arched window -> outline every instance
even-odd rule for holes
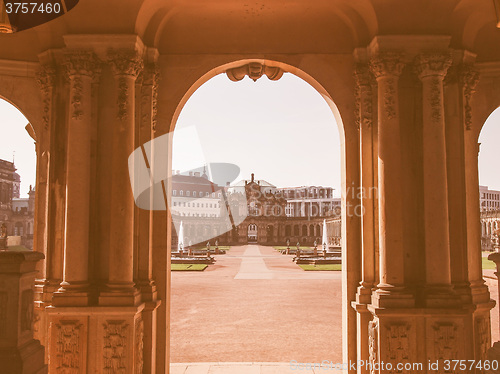
[[[180,190],[180,196],[183,196],[183,190]]]
[[[173,196],[176,196],[177,192],[176,190],[173,190],[172,193]]]

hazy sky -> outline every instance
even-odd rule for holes
[[[479,170],[480,184],[488,187],[493,190],[500,190],[500,107],[490,115],[483,128],[478,141],[481,143],[479,157]]]
[[[340,186],[340,151],[338,130],[331,110],[321,96],[308,84],[292,74],[286,74],[278,81],[269,81],[265,76],[254,83],[247,77],[239,82],[232,82],[223,74],[213,78],[200,87],[187,102],[180,115],[177,125],[177,130],[174,136],[174,169],[188,170],[194,165],[199,165],[205,162],[231,162],[242,168],[238,179],[247,179],[253,171],[257,179],[264,179],[278,186],[322,185],[336,188],[338,193]],[[34,185],[36,168],[34,142],[24,129],[28,121],[15,107],[0,99],[0,158],[11,161],[15,150],[15,163],[22,180],[21,195],[26,196],[30,183]],[[490,116],[480,136],[481,148],[479,157],[480,183],[500,191],[500,169],[498,165],[500,158],[500,108]]]
[[[29,121],[13,106],[0,98],[0,159],[12,161],[15,151],[15,165],[21,177],[21,197],[28,197],[27,193],[29,190],[30,183],[34,187],[35,183],[36,169],[36,157],[34,141],[28,134],[25,127]]]
[[[177,130],[194,127],[199,139],[204,156],[208,162],[229,162],[238,165],[241,169],[240,179],[248,179],[253,171],[256,179],[263,179],[279,187],[290,186],[315,185],[330,186],[340,190],[340,152],[339,133],[333,114],[325,101],[315,89],[301,79],[291,74],[286,74],[278,81],[271,81],[265,76],[254,82],[248,77],[239,82],[231,82],[224,73],[213,78],[200,87],[190,98],[181,112],[174,134],[174,149],[173,168],[183,170],[189,169],[185,160],[190,158],[188,151],[196,147],[197,140],[185,134],[181,137]]]

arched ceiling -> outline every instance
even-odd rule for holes
[[[77,6],[66,15],[41,26],[15,34],[0,34],[0,59],[36,61],[39,53],[51,48],[64,47],[63,34],[138,34],[148,46],[158,48],[162,54],[239,53],[352,53],[354,48],[366,46],[375,35],[421,35],[430,34],[451,35],[453,48],[470,50],[478,55],[478,61],[500,60],[499,46],[500,30],[495,27],[496,19],[492,0],[255,0],[81,0]]]
[[[292,0],[230,0],[196,1],[177,0],[166,3],[159,3],[155,0],[146,0],[138,16],[137,29],[143,36],[147,44],[157,46],[162,53],[265,53],[271,51],[275,53],[350,53],[354,47],[369,40],[370,28],[374,28],[374,14],[370,23],[363,18],[370,16],[369,1],[323,0],[314,1]]]

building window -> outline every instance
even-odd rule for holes
[[[183,196],[183,190],[180,190],[180,196]]]
[[[210,196],[209,192],[206,192],[206,197],[209,197]]]
[[[176,196],[177,192],[176,190],[173,190],[172,193],[173,196]]]
[[[190,196],[190,192],[188,189],[186,192],[186,196]]]
[[[193,191],[193,195],[191,196],[196,197],[196,191]]]

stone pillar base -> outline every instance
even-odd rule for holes
[[[45,350],[38,340],[33,339],[34,287],[37,262],[44,258],[43,254],[31,251],[1,251],[0,256],[0,372],[11,374],[32,374],[47,373],[47,365],[45,365]]]
[[[369,372],[374,373],[399,372],[403,373],[424,372],[433,372],[439,360],[439,373],[443,369],[444,360],[487,360],[486,353],[489,347],[490,338],[489,323],[489,313],[477,312],[473,307],[467,308],[459,308],[433,309],[429,308],[399,309],[379,309],[370,305],[368,307],[374,319],[368,324],[368,333],[369,361],[377,370]],[[387,365],[392,365],[392,372]],[[419,363],[423,367],[416,367]],[[403,366],[397,369],[398,364]]]
[[[499,365],[499,369],[497,370],[490,370],[485,372],[488,374],[495,374],[500,372],[500,342],[495,342],[497,343],[494,343],[493,347],[489,349],[487,354],[487,358],[490,362],[497,361]]]
[[[127,307],[47,307],[46,310],[49,328],[49,344],[48,348],[49,366],[49,372],[92,373],[122,372],[127,373],[143,373],[144,322],[142,314],[145,304]]]
[[[0,361],[1,365],[0,372],[12,374],[46,374],[48,369],[44,363],[45,357],[45,350],[38,340],[34,340],[18,349],[0,349]]]

